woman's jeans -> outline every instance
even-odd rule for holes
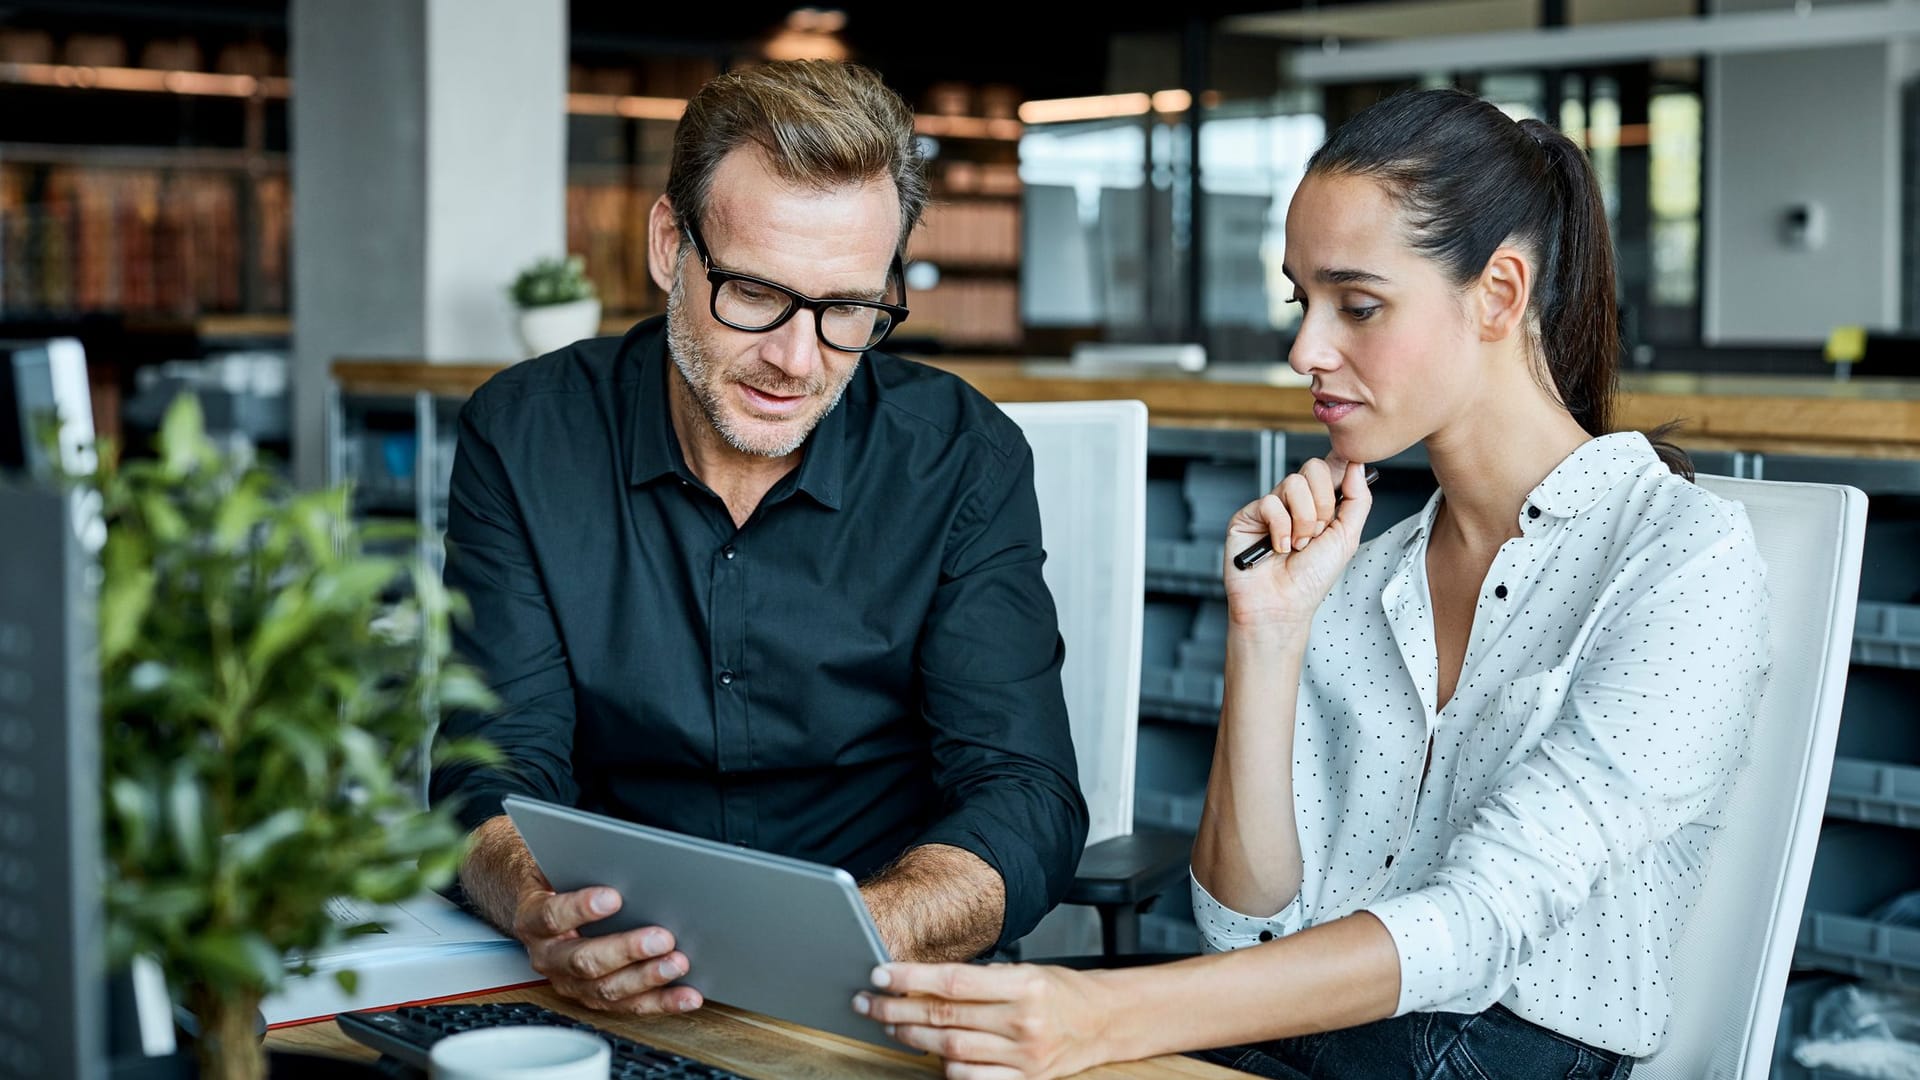
[[[1340,1031],[1283,1039],[1267,1043],[1199,1052],[1194,1057],[1274,1080],[1626,1080],[1634,1059],[1592,1047],[1527,1022],[1498,1004],[1482,1014],[1416,1013]]]

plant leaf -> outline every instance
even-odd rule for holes
[[[169,830],[175,848],[187,869],[197,872],[206,870],[209,860],[207,841],[206,803],[198,779],[191,770],[190,763],[182,762],[173,772],[167,793],[167,815]]]
[[[272,847],[300,835],[305,823],[306,813],[302,809],[290,807],[272,814],[252,827],[226,838],[226,852],[230,861],[243,869],[257,863]]]
[[[159,446],[164,468],[169,476],[178,477],[185,475],[210,449],[205,437],[203,413],[197,395],[183,392],[175,397],[164,414],[159,435]]]

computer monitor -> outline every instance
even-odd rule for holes
[[[39,340],[0,340],[0,473],[22,474],[45,480],[54,473],[54,461],[42,439],[46,423],[56,423],[59,459],[69,471],[84,471],[90,466],[94,429],[85,353],[77,338],[64,337]]]
[[[107,1046],[104,917],[100,893],[100,808],[95,614],[89,558],[74,526],[72,497],[49,488],[14,486],[0,479],[0,484],[0,613],[0,1079],[29,1080],[57,1077],[93,1078],[105,1075]]]

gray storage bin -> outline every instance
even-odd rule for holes
[[[1887,762],[1843,757],[1835,760],[1826,809],[1827,816],[1862,822],[1920,829],[1920,768]]]
[[[1188,513],[1188,535],[1194,541],[1211,543],[1216,553],[1214,560],[1216,568],[1219,562],[1218,546],[1224,539],[1228,523],[1237,511],[1263,494],[1256,468],[1246,464],[1223,464],[1196,461],[1187,466],[1183,483],[1183,491]]]
[[[1145,586],[1148,591],[1207,598],[1224,597],[1224,587],[1221,580],[1222,549],[1218,541],[1183,539],[1150,538],[1146,543]]]
[[[1864,917],[1811,911],[1804,917],[1796,953],[1796,961],[1822,970],[1839,972],[1920,989],[1920,928],[1890,926]]]
[[[1180,477],[1176,475],[1154,476],[1151,462],[1146,487],[1145,518],[1145,534],[1148,539],[1150,558],[1152,545],[1157,541],[1167,539],[1183,541],[1188,539],[1188,516]]]
[[[1147,791],[1166,793],[1185,798],[1204,799],[1213,749],[1214,730],[1180,723],[1148,723],[1141,726],[1137,750],[1136,792]]]
[[[1143,826],[1191,833],[1196,830],[1205,801],[1204,789],[1196,793],[1182,793],[1141,789],[1136,789],[1135,822],[1137,828]]]
[[[1862,601],[1857,608],[1852,657],[1855,663],[1920,670],[1920,604],[1907,604]]]
[[[1871,918],[1874,911],[1895,897],[1920,888],[1920,834],[1873,825],[1831,823],[1822,831],[1795,954],[1796,966],[1920,987],[1920,929],[1884,924]]]
[[[1188,636],[1176,651],[1178,666],[1186,671],[1221,674],[1224,669],[1228,617],[1225,599],[1207,601],[1196,610]]]
[[[1225,640],[1201,638],[1184,641],[1178,648],[1179,667],[1196,671],[1224,671]]]
[[[1178,665],[1177,647],[1189,637],[1193,618],[1193,609],[1190,601],[1151,600],[1144,605],[1142,660],[1143,669],[1158,667],[1170,668]]]
[[[1172,668],[1147,668],[1142,671],[1140,701],[1141,715],[1177,721],[1210,725],[1216,724],[1223,697],[1224,677],[1218,673],[1193,672]]]

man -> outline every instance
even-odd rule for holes
[[[1030,452],[1016,425],[956,377],[869,350],[905,315],[899,255],[928,195],[908,108],[869,71],[836,63],[796,61],[727,73],[693,98],[677,130],[667,193],[651,208],[648,257],[669,311],[616,339],[585,341],[496,375],[463,409],[450,497],[446,578],[474,607],[455,647],[487,673],[505,705],[498,715],[451,720],[448,734],[485,736],[507,757],[505,769],[440,768],[434,799],[457,797],[475,841],[460,882],[479,910],[520,938],[560,992],[590,1006],[632,1012],[685,1011],[702,1003],[664,927],[588,939],[579,929],[619,908],[611,888],[554,895],[499,806],[514,791],[676,830],[842,866],[855,875],[891,954],[901,959],[967,959],[1023,935],[1067,890],[1087,831],[1059,679],[1062,649],[1045,584]],[[766,929],[768,949],[802,927]]]

